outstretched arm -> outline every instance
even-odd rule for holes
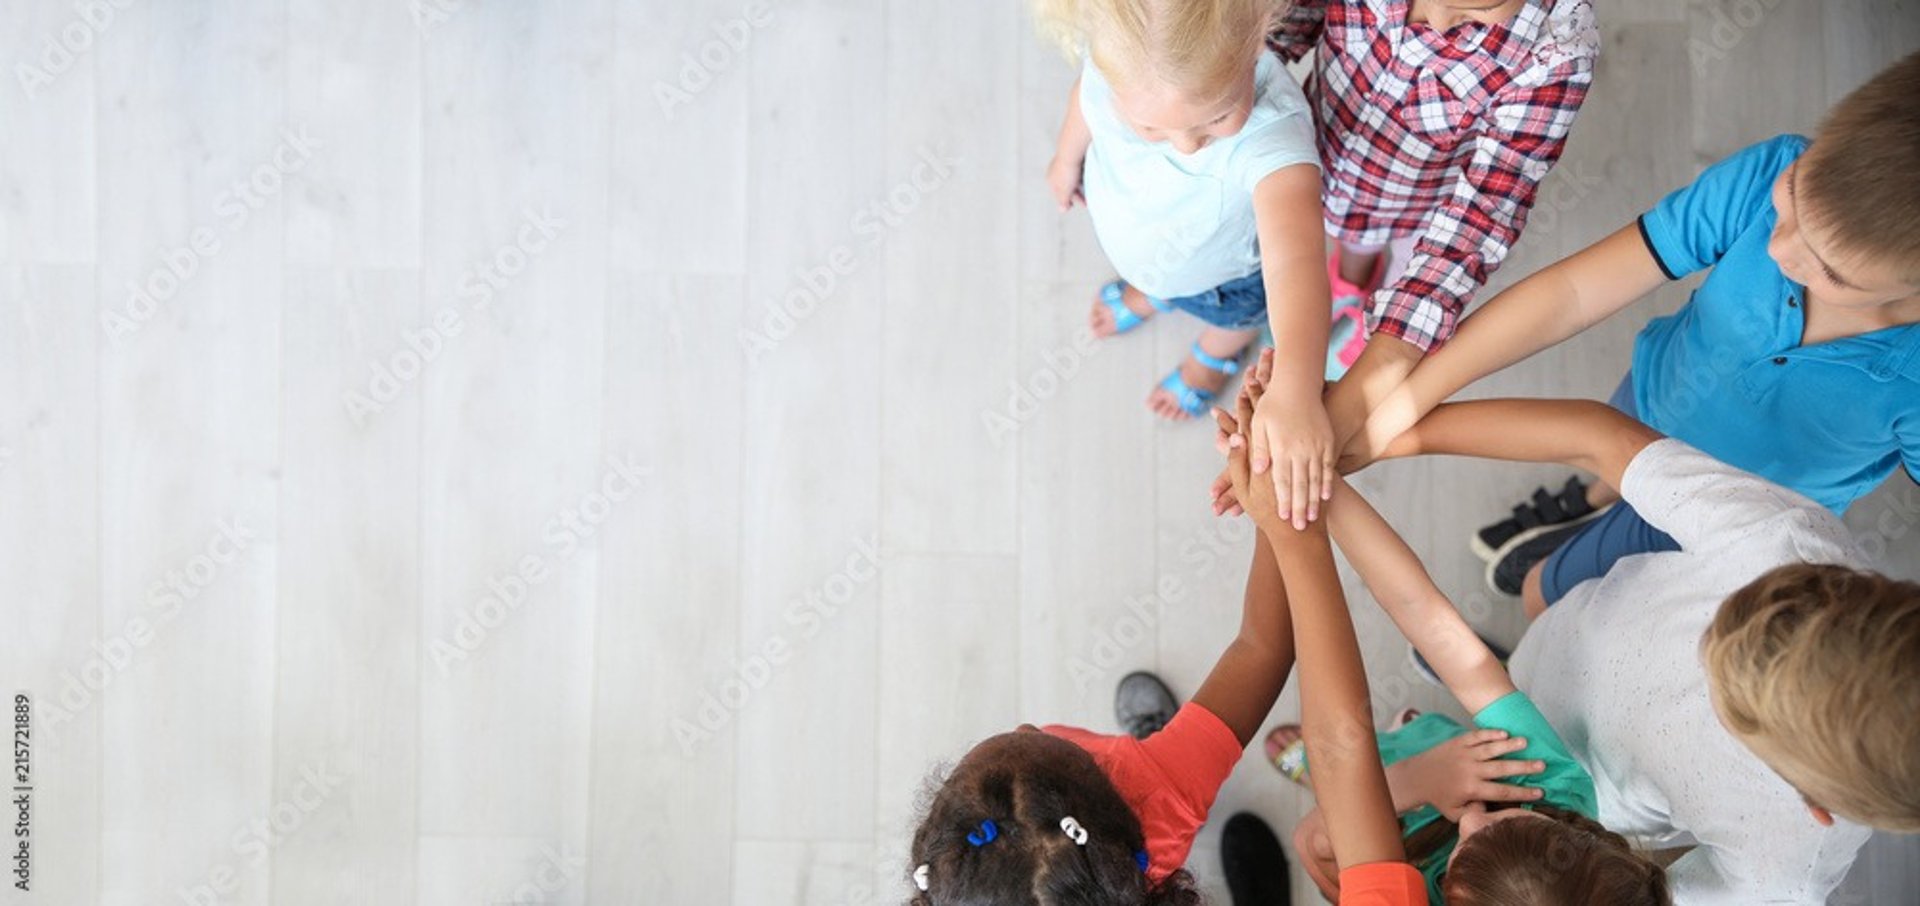
[[[1590,472],[1617,490],[1627,467],[1643,448],[1664,436],[1657,431],[1601,403],[1589,400],[1503,399],[1446,404],[1438,407],[1387,445],[1385,456],[1393,457],[1426,454],[1450,454],[1512,461],[1557,462]]]
[[[1325,266],[1325,243],[1318,167],[1296,164],[1266,175],[1254,189],[1254,206],[1273,346],[1283,352],[1272,367],[1268,397],[1256,407],[1254,428],[1250,434],[1252,469],[1272,481],[1281,510],[1297,529],[1318,517],[1339,452],[1323,398],[1324,355],[1331,329],[1328,311],[1330,292]]]
[[[1505,670],[1434,582],[1410,547],[1352,486],[1338,488],[1327,515],[1330,532],[1383,610],[1432,667],[1463,707],[1474,714],[1516,689]]]
[[[1599,242],[1523,280],[1488,301],[1480,311],[1465,319],[1451,341],[1425,358],[1402,383],[1370,410],[1365,426],[1347,447],[1348,467],[1370,460],[1391,440],[1466,385],[1569,338],[1616,313],[1667,280],[1636,225],[1628,225]]]
[[[1333,562],[1324,520],[1304,529],[1265,534],[1288,590],[1297,662],[1300,668],[1304,735],[1313,769],[1311,775],[1337,862],[1342,867],[1405,859],[1398,821],[1376,745],[1366,678],[1355,635]],[[1249,512],[1268,520],[1276,505],[1263,478],[1255,478],[1249,469],[1248,434],[1253,424],[1254,394],[1243,394],[1238,401],[1236,430],[1229,441],[1229,469],[1235,489]]]

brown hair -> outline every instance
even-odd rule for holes
[[[1631,847],[1627,840],[1583,815],[1546,805],[1534,805],[1532,811],[1550,820],[1509,820],[1488,826],[1462,844],[1442,883],[1446,901],[1453,906],[1672,906],[1664,868]],[[1457,834],[1457,826],[1443,820],[1433,823]],[[1411,854],[1421,833],[1408,841]]]
[[[1892,831],[1920,831],[1920,585],[1838,565],[1796,564],[1773,569],[1727,598],[1704,636],[1702,654],[1717,711],[1729,730],[1813,803],[1861,823]]]
[[[1828,112],[1798,174],[1798,191],[1814,204],[1808,214],[1820,225],[1831,230],[1843,254],[1853,254],[1894,267],[1910,281],[1920,279],[1920,182],[1911,176],[1920,163],[1920,51],[1894,64],[1845,97]]]
[[[1001,906],[1072,906],[1096,903],[1114,906],[1199,906],[1202,898],[1192,877],[1184,868],[1153,884],[1135,859],[1145,850],[1144,833],[1137,817],[1092,758],[1081,753],[1077,759],[994,767],[936,782],[912,842],[909,870],[927,864],[929,889],[915,894],[909,906],[992,903]],[[1088,842],[1080,846],[1061,829],[1060,821],[1072,815],[1087,830]],[[991,819],[998,835],[991,843],[975,846],[967,839]]]

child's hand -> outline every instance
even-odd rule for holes
[[[1414,798],[1431,805],[1455,823],[1473,803],[1535,802],[1544,794],[1539,788],[1500,782],[1501,778],[1540,774],[1546,769],[1541,761],[1507,759],[1502,756],[1525,749],[1526,741],[1521,738],[1510,738],[1504,730],[1477,729],[1447,741],[1401,763],[1404,767]]]
[[[1047,172],[1047,180],[1052,194],[1061,212],[1069,211],[1076,199],[1084,203],[1084,195],[1082,189],[1084,158],[1072,159],[1055,156],[1050,163]]]
[[[1290,515],[1293,528],[1303,531],[1309,522],[1318,518],[1320,503],[1331,497],[1336,453],[1332,428],[1318,386],[1304,394],[1276,389],[1263,395],[1256,407],[1251,438],[1251,461],[1254,474],[1271,474],[1271,485],[1282,515]]]
[[[1227,482],[1223,490],[1220,480],[1215,482],[1216,514],[1229,508],[1239,511],[1242,506],[1261,530],[1271,533],[1285,526],[1285,518],[1279,511],[1270,482],[1255,479],[1251,471],[1248,433],[1253,423],[1255,411],[1264,389],[1254,373],[1249,373],[1242,390],[1236,400],[1236,412],[1232,415],[1217,407],[1213,410],[1218,430],[1215,441],[1228,457],[1228,466],[1222,477]],[[1223,508],[1220,498],[1228,495],[1232,497]]]
[[[1271,375],[1275,351],[1270,347],[1261,351],[1252,365],[1245,370],[1241,387],[1237,395],[1237,402],[1255,406]],[[1215,516],[1237,516],[1244,513],[1233,485],[1230,465],[1217,476],[1210,488],[1210,498]],[[1214,445],[1222,456],[1230,456],[1230,442],[1233,435],[1239,431],[1235,417],[1216,406],[1214,410],[1217,426]]]

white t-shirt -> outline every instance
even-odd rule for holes
[[[1816,825],[1796,790],[1725,730],[1714,712],[1698,645],[1724,598],[1772,568],[1798,562],[1857,564],[1863,562],[1846,528],[1824,507],[1801,495],[1720,462],[1677,440],[1663,439],[1642,450],[1625,472],[1620,492],[1642,517],[1677,540],[1682,551],[1638,554],[1621,559],[1603,576],[1578,584],[1531,626],[1509,664],[1515,683],[1531,697],[1595,779],[1601,823],[1656,848],[1697,846],[1668,869],[1678,906],[1757,906],[1761,904],[1825,904],[1871,831],[1840,819],[1831,829]]]
[[[1084,170],[1084,192],[1096,234],[1120,277],[1154,298],[1172,298],[1197,294],[1256,272],[1260,266],[1252,192],[1261,179],[1284,167],[1302,164],[1319,165],[1310,108],[1298,84],[1271,51],[1263,51],[1255,68],[1255,100],[1248,122],[1234,136],[1214,140],[1192,155],[1182,155],[1167,142],[1148,142],[1132,130],[1115,110],[1111,87],[1088,57],[1080,84],[1080,108],[1092,136]]]

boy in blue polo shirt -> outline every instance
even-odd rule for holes
[[[1645,326],[1637,339],[1630,371],[1613,397],[1614,406],[1732,466],[1760,475],[1840,513],[1904,464],[1910,475],[1920,475],[1920,56],[1917,52],[1881,73],[1830,110],[1814,141],[1788,134],[1756,144],[1716,164],[1626,228],[1513,286],[1464,322],[1453,342],[1421,363],[1402,387],[1382,402],[1347,452],[1347,467],[1363,463],[1420,416],[1473,380],[1530,356],[1616,313],[1665,281],[1712,269],[1686,306]],[[1620,557],[1679,548],[1605,488],[1593,488],[1585,501],[1571,494],[1519,509],[1508,525],[1483,530],[1477,550],[1492,558],[1489,580],[1501,592],[1522,595],[1534,616],[1579,582],[1604,574]]]

